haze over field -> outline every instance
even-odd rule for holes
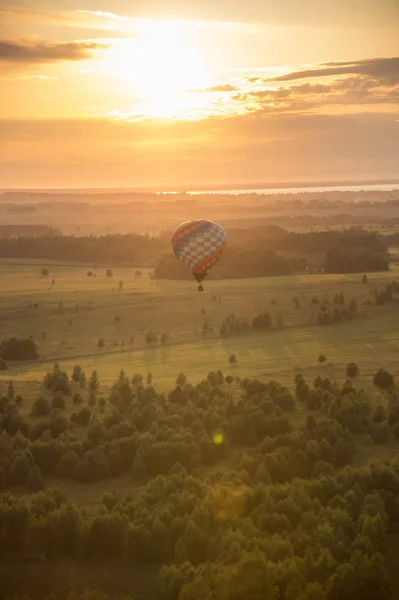
[[[2,188],[116,187],[211,184],[230,182],[387,179],[398,176],[399,138],[398,132],[399,66],[397,30],[399,23],[397,0],[337,0],[333,2],[326,0],[265,0],[188,3],[184,2],[106,0],[99,6],[95,0],[17,0],[0,2],[0,54],[1,140],[0,179]]]

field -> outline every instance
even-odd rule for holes
[[[131,269],[116,269],[112,278],[106,278],[105,269],[99,268],[96,278],[88,278],[85,266],[49,266],[50,276],[45,278],[40,276],[40,264],[0,264],[1,291],[0,304],[0,324],[1,338],[16,336],[32,336],[38,343],[41,359],[33,363],[11,364],[9,370],[0,375],[0,385],[12,377],[17,388],[29,382],[39,382],[56,361],[69,372],[77,362],[85,371],[98,370],[103,391],[115,380],[122,368],[130,375],[151,372],[159,389],[170,388],[180,371],[185,372],[191,381],[196,382],[211,370],[233,371],[237,375],[276,378],[291,386],[297,369],[312,377],[321,370],[338,379],[344,378],[344,367],[349,360],[358,361],[362,383],[367,385],[378,366],[385,366],[398,375],[399,331],[396,327],[398,305],[373,306],[373,291],[393,280],[399,273],[397,268],[388,273],[369,274],[369,284],[361,284],[361,275],[307,275],[206,282],[204,294],[197,293],[194,282],[152,281],[145,270],[141,279],[136,280]],[[231,313],[252,319],[262,308],[270,313],[275,322],[278,316],[283,317],[284,327],[257,334],[220,338],[219,331],[222,320]],[[317,309],[311,302],[313,298],[325,299],[332,303],[335,293],[343,291],[347,303],[354,297],[358,305],[356,321],[323,327],[310,323]],[[158,335],[157,343],[148,346],[145,341],[145,332],[150,329]],[[165,344],[158,341],[163,331],[169,333],[171,339]],[[229,368],[228,357],[232,354],[237,355],[237,364]],[[317,360],[320,353],[326,354],[327,363],[322,367]],[[299,298],[300,309],[294,308],[293,297]],[[204,337],[202,330],[205,319],[208,324],[208,331]],[[104,338],[104,348],[98,348],[98,338]],[[118,290],[119,279],[123,281],[122,290]]]

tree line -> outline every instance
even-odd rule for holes
[[[371,233],[347,231],[333,231],[298,233],[290,232],[274,226],[260,226],[244,229],[228,229],[229,242],[223,259],[213,270],[210,276],[220,278],[257,277],[288,274],[297,271],[303,271],[307,266],[306,257],[311,254],[318,258],[318,268],[330,272],[358,272],[388,269],[387,250],[381,238]],[[189,278],[189,274],[179,263],[174,256],[170,247],[170,232],[155,237],[133,234],[79,237],[57,235],[27,236],[0,238],[0,258],[25,258],[48,259],[98,264],[119,264],[156,267],[156,276],[162,278]]]

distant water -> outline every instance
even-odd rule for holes
[[[313,186],[309,187],[271,188],[261,188],[228,190],[200,191],[193,190],[186,192],[192,195],[215,194],[222,195],[227,194],[231,195],[254,194],[285,194],[308,193],[322,192],[357,191],[386,191],[399,190],[399,184],[381,184],[365,185],[360,184],[356,185],[337,186],[317,187]]]

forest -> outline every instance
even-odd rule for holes
[[[359,366],[349,363],[342,384],[322,374],[310,382],[297,373],[292,391],[277,382],[242,378],[219,371],[210,372],[197,384],[190,383],[184,373],[177,375],[176,384],[168,393],[158,392],[151,373],[127,375],[123,370],[106,396],[99,393],[101,373],[85,373],[78,364],[69,374],[56,364],[43,380],[44,395],[36,399],[26,414],[26,403],[11,380],[0,401],[0,526],[3,596],[38,598],[54,592],[57,598],[67,596],[66,584],[50,576],[55,564],[101,565],[116,578],[121,565],[130,565],[133,577],[120,594],[136,600],[147,598],[171,600],[257,600],[393,600],[398,594],[393,557],[389,555],[399,526],[399,459],[360,464],[356,457],[360,436],[371,448],[389,445],[399,439],[399,396],[393,376],[382,368],[375,371],[374,384],[382,399],[376,404],[371,394],[357,385]],[[111,480],[125,474],[131,478],[131,489],[125,493],[106,491],[95,509],[88,510],[70,500],[62,482],[73,481],[76,485]],[[24,565],[39,561],[49,568],[39,597],[24,579]],[[77,600],[102,598],[116,588],[86,591],[82,586],[73,597]],[[144,587],[133,584],[135,571],[151,569]]]
[[[228,230],[228,244],[223,263],[214,269],[210,277],[220,279],[282,275],[305,270],[309,262],[311,267],[331,273],[338,273],[388,270],[388,239],[375,233],[349,230],[299,233],[288,231],[276,226],[256,226],[245,229],[233,228]],[[154,267],[157,278],[176,279],[188,278],[187,272],[175,259],[170,246],[170,232],[155,236],[132,234],[112,234],[104,236],[75,236],[43,235],[32,237],[0,237],[0,259],[45,259],[96,264],[120,264],[138,267]]]

